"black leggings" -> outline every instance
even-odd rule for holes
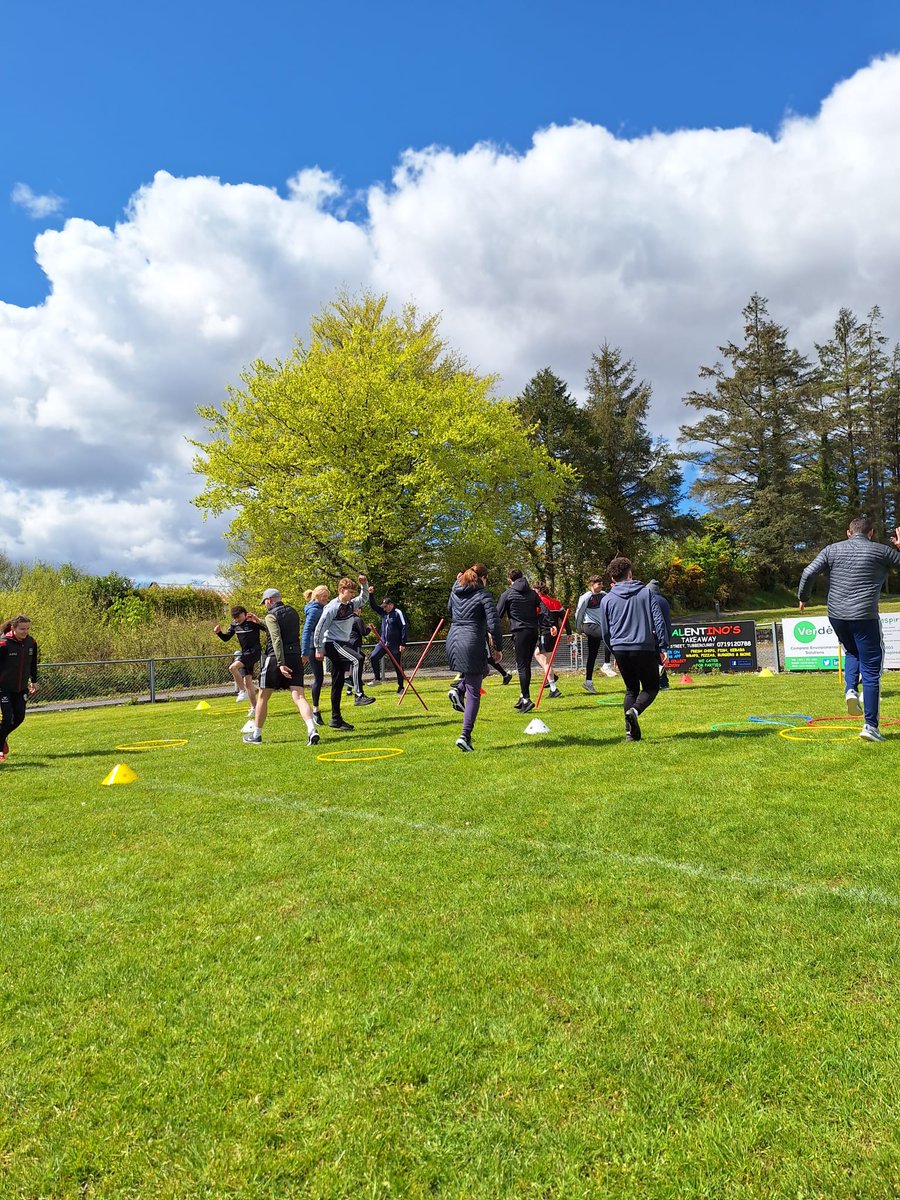
[[[530,687],[532,674],[531,665],[538,639],[538,629],[535,627],[516,630],[512,634],[515,651],[515,656],[520,686],[521,695],[526,698],[530,698]]]
[[[318,710],[321,692],[324,682],[324,663],[320,660],[316,659],[314,653],[309,656],[309,667],[312,675],[311,692],[311,700],[313,709]]]
[[[655,651],[621,651],[616,653],[617,664],[626,689],[623,708],[627,713],[632,706],[640,714],[655,700],[659,690],[659,654]]]
[[[25,718],[27,693],[23,692],[0,692],[0,751],[5,744],[9,734],[21,725]]]
[[[601,638],[586,633],[587,653],[585,667],[585,675],[587,681],[591,681],[596,660],[599,652],[602,646],[604,653],[604,664],[608,664],[611,659],[611,653],[609,648]]]

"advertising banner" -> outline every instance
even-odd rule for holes
[[[816,670],[836,671],[839,666],[839,650],[838,639],[827,617],[801,617],[782,620],[785,671]],[[885,651],[884,664],[885,669],[900,669],[900,613],[889,613],[880,616]]]
[[[719,623],[699,624],[675,623],[670,644],[668,666],[673,670],[690,669],[702,670],[713,669],[725,672],[738,671],[755,671],[757,667],[756,623],[751,620]]]

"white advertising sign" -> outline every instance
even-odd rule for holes
[[[782,623],[784,646],[784,666],[786,671],[815,670],[837,671],[839,663],[839,650],[838,639],[827,617],[801,617],[784,619]],[[885,649],[884,668],[889,669],[900,669],[900,613],[881,614],[882,633]]]

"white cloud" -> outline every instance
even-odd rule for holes
[[[23,208],[32,219],[41,219],[59,212],[66,201],[54,193],[42,194],[36,194],[26,183],[18,182],[14,186],[11,192],[11,199],[14,204]]]
[[[672,436],[685,416],[680,397],[695,384],[698,365],[716,360],[718,344],[740,334],[740,311],[754,290],[762,293],[803,350],[825,336],[841,304],[863,312],[880,303],[890,335],[900,333],[900,229],[894,211],[900,188],[900,57],[875,62],[835,88],[814,119],[789,119],[775,139],[748,129],[683,131],[626,141],[584,122],[541,130],[523,155],[481,144],[460,155],[439,148],[406,152],[390,188],[370,188],[364,224],[341,215],[342,190],[332,177],[314,168],[297,171],[283,196],[266,187],[160,174],[135,194],[123,221],[111,229],[77,218],[36,238],[37,257],[53,288],[45,304],[27,309],[0,304],[0,403],[8,417],[4,431],[6,550],[157,578],[211,575],[222,555],[216,525],[203,523],[188,501],[201,484],[190,472],[185,436],[200,434],[195,405],[217,401],[252,358],[281,356],[338,288],[373,287],[443,314],[443,335],[482,370],[501,373],[504,390],[518,392],[537,369],[549,365],[579,393],[592,350],[605,340],[621,346],[655,388],[655,431]]]

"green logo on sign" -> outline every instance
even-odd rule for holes
[[[814,624],[809,621],[799,621],[794,628],[794,636],[797,641],[801,643],[809,643],[815,640],[816,636],[816,629]]]

